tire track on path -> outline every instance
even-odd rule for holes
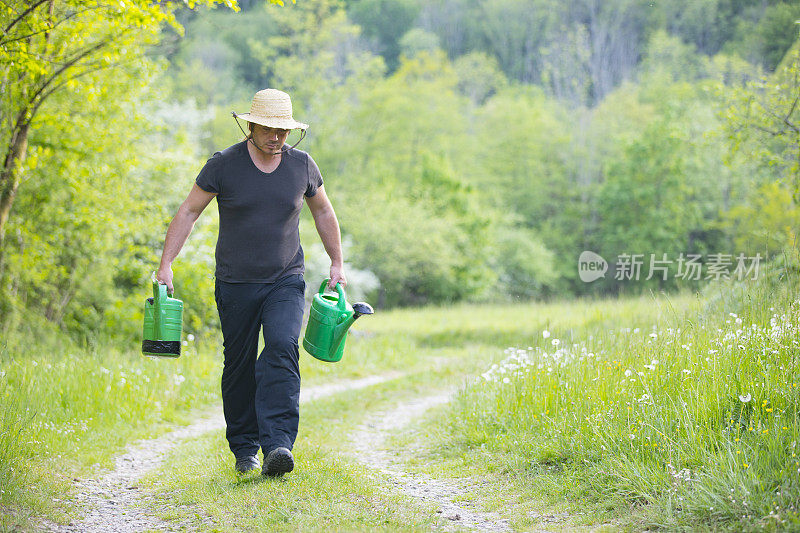
[[[418,398],[398,404],[391,410],[374,414],[352,433],[351,445],[357,459],[361,463],[386,475],[394,487],[410,497],[438,505],[441,516],[449,520],[439,525],[444,529],[457,525],[462,527],[481,531],[500,532],[512,531],[507,519],[502,519],[496,513],[480,511],[469,499],[457,503],[452,500],[458,497],[465,497],[476,488],[475,479],[436,479],[423,474],[414,474],[403,471],[400,463],[403,454],[385,449],[385,443],[389,436],[401,429],[433,407],[448,402],[452,396],[453,390],[425,397]]]
[[[225,423],[220,406],[211,412],[204,415],[196,422],[156,438],[138,441],[128,446],[126,452],[116,458],[114,469],[97,478],[75,479],[75,485],[78,491],[77,503],[85,513],[84,519],[65,525],[43,523],[43,530],[63,533],[104,532],[137,533],[150,530],[167,531],[187,530],[192,524],[168,522],[149,514],[143,508],[147,496],[138,486],[137,481],[149,472],[162,467],[166,454],[186,440],[213,431],[224,429]],[[400,377],[402,373],[387,373],[387,374],[309,387],[301,389],[300,402],[303,404],[341,392],[364,388]]]

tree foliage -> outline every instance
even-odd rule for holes
[[[728,93],[732,103],[725,112],[729,127],[729,136],[734,150],[745,150],[762,165],[772,169],[775,173],[788,181],[794,192],[796,198],[800,198],[800,40],[786,56],[785,61],[774,74],[751,81],[744,87],[735,87]]]
[[[158,41],[162,24],[178,25],[173,14],[173,4],[154,3],[148,0],[135,1],[85,0],[35,0],[31,2],[14,0],[5,3],[0,13],[0,24],[4,29],[0,44],[0,92],[3,96],[0,119],[3,165],[0,171],[0,254],[2,250],[6,226],[25,168],[29,133],[40,108],[49,98],[62,92],[69,93],[77,101],[85,100],[89,103],[107,98],[106,86],[87,83],[93,73],[120,69],[135,70],[137,62],[142,60],[143,48]],[[216,0],[203,0],[202,4],[211,5]],[[224,0],[231,7],[235,7],[234,0]],[[192,7],[199,2],[191,1]]]
[[[253,92],[270,85],[291,93],[297,118],[312,125],[302,147],[318,162],[341,223],[353,279],[363,279],[367,298],[382,306],[611,292],[633,287],[610,277],[590,285],[579,280],[574,264],[582,250],[594,250],[612,262],[622,253],[777,253],[797,235],[798,123],[797,49],[779,59],[796,34],[794,5],[778,1],[709,0],[676,3],[518,0],[306,0],[281,7],[248,0],[243,13],[228,9],[188,10],[188,3],[112,2],[43,1],[6,3],[2,57],[2,129],[7,148],[0,200],[9,206],[0,264],[3,329],[23,327],[31,311],[85,339],[107,334],[133,338],[140,324],[130,318],[160,252],[165,227],[207,157],[241,138],[229,110],[246,110]],[[185,289],[187,332],[213,331],[216,319],[211,294],[216,217],[211,208],[202,217],[175,266],[178,291]],[[306,212],[301,237],[315,273],[325,261]],[[635,290],[678,287],[676,280],[637,283]],[[176,40],[184,24],[187,38]]]

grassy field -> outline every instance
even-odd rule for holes
[[[541,510],[567,512],[563,527],[605,523],[633,529],[777,529],[798,528],[797,399],[797,279],[791,278],[748,286],[716,287],[701,295],[657,295],[615,300],[587,300],[544,304],[474,305],[380,312],[357,323],[342,363],[324,364],[302,354],[304,386],[373,374],[400,373],[400,379],[321,400],[304,408],[297,446],[298,470],[282,484],[246,482],[236,477],[222,434],[206,434],[175,453],[176,468],[151,475],[147,486],[160,498],[181,503],[159,511],[168,518],[204,517],[202,524],[223,529],[237,523],[248,529],[420,530],[431,527],[431,510],[381,488],[381,480],[342,453],[350,431],[369,413],[398,400],[461,385],[456,401],[432,413],[416,429],[397,436],[398,449],[412,445],[423,450],[407,468],[442,476],[482,475],[496,483],[476,498],[508,516],[519,529],[541,524]],[[66,520],[71,477],[89,471],[96,462],[106,466],[126,443],[166,431],[219,401],[220,358],[214,341],[188,343],[180,360],[143,359],[136,348],[85,352],[61,342],[27,352],[11,341],[0,353],[0,391],[3,401],[0,441],[0,502],[3,529],[27,523],[32,515]],[[265,501],[258,513],[241,501]]]
[[[504,357],[504,347],[514,340],[534,341],[545,327],[577,334],[587,329],[604,330],[633,315],[643,322],[657,322],[700,305],[690,294],[672,300],[647,297],[615,301],[453,307],[381,313],[359,323],[361,329],[340,366],[310,362],[308,372],[332,369],[351,376],[367,369],[374,374],[394,370],[404,373],[401,378],[361,390],[344,393],[303,407],[300,433],[296,446],[298,471],[276,487],[272,481],[242,482],[233,472],[232,461],[221,433],[200,438],[189,446],[192,452],[176,451],[170,462],[175,466],[149,477],[150,488],[165,502],[172,501],[179,504],[161,514],[166,518],[184,521],[197,512],[208,519],[208,528],[226,530],[236,523],[239,529],[252,531],[337,530],[363,530],[384,529],[394,531],[430,530],[437,516],[434,511],[377,483],[375,474],[346,454],[351,433],[371,412],[382,410],[402,399],[424,396],[439,390],[463,387]],[[398,443],[398,453],[408,446],[435,444],[425,433],[417,432],[418,441]],[[432,464],[441,459],[431,457],[417,466],[430,473]],[[256,510],[242,502],[261,502]],[[463,472],[455,471],[448,473],[457,476]],[[504,481],[497,478],[498,488]]]
[[[718,287],[690,306],[677,305],[661,321],[631,313],[607,328],[590,327],[569,329],[553,323],[537,332],[535,340],[520,338],[506,348],[503,360],[486,368],[449,406],[429,416],[416,432],[404,438],[429,442],[428,453],[417,462],[420,470],[436,464],[440,475],[459,476],[489,472],[508,485],[506,500],[519,502],[512,514],[516,527],[531,527],[539,522],[527,512],[526,503],[545,496],[549,504],[583,518],[585,524],[609,522],[624,529],[800,531],[800,479],[798,401],[798,321],[800,317],[796,277],[729,288]]]
[[[70,493],[72,476],[85,474],[94,463],[110,467],[112,458],[131,441],[162,433],[175,424],[185,423],[194,408],[215,402],[219,396],[215,385],[218,365],[211,356],[199,356],[194,346],[184,346],[185,356],[177,360],[161,361],[146,359],[135,349],[104,348],[87,351],[71,345],[67,339],[57,338],[30,343],[24,350],[22,345],[0,347],[0,396],[2,400],[2,417],[0,429],[0,504],[10,512],[2,513],[2,526],[9,527],[25,523],[32,514],[58,519],[68,509],[62,501]]]

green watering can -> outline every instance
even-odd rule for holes
[[[369,315],[375,313],[369,304],[362,302],[356,303],[351,306],[346,300],[344,289],[337,283],[336,288],[338,296],[324,294],[325,288],[331,279],[327,278],[321,284],[318,293],[314,295],[303,341],[303,347],[309,354],[318,359],[327,362],[336,362],[342,359],[347,331],[356,319],[363,315]]]
[[[158,282],[154,275],[152,279],[153,283],[153,297],[146,300],[145,305],[143,330],[142,353],[146,356],[165,357],[176,358],[180,356],[182,328],[182,318],[183,304],[181,300],[170,297],[167,293],[167,286]]]

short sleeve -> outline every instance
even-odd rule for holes
[[[305,197],[312,197],[316,194],[319,187],[323,185],[323,180],[319,169],[316,163],[309,154],[307,162],[308,184],[305,193]]]
[[[216,194],[220,194],[220,180],[217,163],[219,160],[220,152],[217,152],[209,159],[201,170],[196,179],[196,184],[202,189],[207,192]]]

